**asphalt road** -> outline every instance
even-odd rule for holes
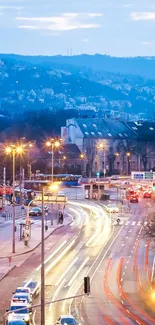
[[[74,202],[68,207],[68,212],[74,216],[74,220],[71,226],[65,228],[59,229],[53,237],[55,244],[49,242],[45,249],[46,256],[45,271],[45,301],[53,301],[81,293],[83,292],[83,279],[85,275],[89,274],[91,278],[91,295],[88,297],[80,298],[59,303],[51,304],[46,307],[46,324],[54,325],[58,317],[63,314],[72,313],[81,325],[108,324],[114,325],[123,324],[127,325],[135,324],[146,325],[155,324],[154,305],[154,301],[151,296],[152,292],[150,289],[150,274],[154,257],[152,253],[148,255],[149,247],[149,243],[146,244],[141,237],[142,223],[147,215],[148,209],[152,208],[151,200],[142,200],[137,204],[132,204],[132,214],[128,220],[126,218],[123,224],[115,226],[110,225],[110,218],[105,212],[103,207],[94,203]],[[40,269],[38,265],[26,279],[34,278],[40,281]],[[40,325],[40,307],[34,311],[33,321],[34,325]],[[39,296],[33,303],[37,303],[41,300]],[[39,266],[39,260],[40,256],[38,255],[37,260]]]
[[[91,285],[92,289],[90,297],[74,301],[71,309],[81,324],[87,324],[91,325],[98,324],[126,324],[139,324],[143,325],[150,324],[155,324],[155,320],[154,301],[151,301],[151,293],[149,280],[148,274],[151,269],[153,256],[150,255],[149,260],[147,260],[147,247],[140,236],[141,230],[140,222],[143,221],[146,215],[149,201],[141,200],[139,204],[133,204],[132,207],[133,211],[129,225],[126,223],[122,226],[116,226],[115,228],[115,232],[112,237],[108,247],[104,250],[101,256],[97,267],[91,275],[92,284]]]

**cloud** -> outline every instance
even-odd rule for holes
[[[142,45],[152,45],[152,43],[147,41],[144,41],[143,40]]]
[[[155,12],[132,12],[130,16],[132,20],[139,21],[155,20]]]
[[[81,40],[83,41],[81,42],[85,43],[89,42],[89,39],[85,38]]]
[[[86,29],[97,28],[101,27],[101,25],[96,23],[90,23],[90,19],[103,16],[103,14],[91,13],[64,13],[59,16],[45,17],[16,17],[17,22],[18,21],[27,22],[27,24],[21,24],[16,27],[23,29],[44,30],[65,31],[79,29]]]

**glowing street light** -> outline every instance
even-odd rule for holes
[[[53,182],[53,177],[54,163],[54,148],[58,149],[60,146],[60,141],[62,140],[58,140],[53,139],[46,141],[46,145],[49,149],[50,146],[52,150],[52,184]]]
[[[16,219],[15,210],[15,158],[16,154],[21,154],[25,151],[24,150],[23,146],[16,145],[12,144],[13,145],[8,146],[5,148],[5,152],[7,155],[12,154],[13,164],[13,185],[12,183],[13,191],[13,195],[12,199],[13,207],[13,213],[12,234],[12,253],[15,253],[15,217]]]
[[[103,150],[104,154],[104,179],[106,175],[105,160],[105,155],[106,149],[106,145],[105,141],[98,143],[97,146],[96,146],[99,151],[102,150]]]

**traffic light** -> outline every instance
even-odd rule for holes
[[[153,191],[155,191],[155,183],[153,183]]]
[[[90,294],[90,277],[88,276],[86,277],[84,277],[84,293],[88,295]]]

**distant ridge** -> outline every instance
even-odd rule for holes
[[[99,54],[91,55],[86,54],[69,56],[58,55],[54,56],[42,56],[40,55],[36,56],[32,56],[13,54],[0,54],[0,58],[5,60],[10,59],[14,61],[31,63],[32,64],[58,65],[71,65],[77,67],[84,67],[91,68],[98,71],[105,71],[115,73],[134,75],[142,76],[142,77],[150,79],[155,79],[155,56],[149,57],[150,56],[140,57],[113,57],[106,55]]]

